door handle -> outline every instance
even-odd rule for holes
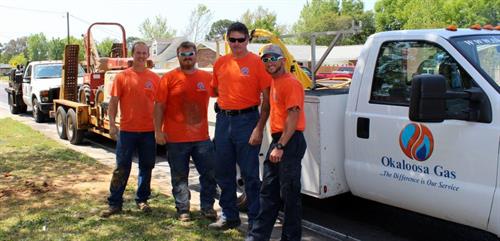
[[[358,138],[369,139],[369,135],[370,119],[368,118],[362,117],[358,117],[357,122],[357,136]]]

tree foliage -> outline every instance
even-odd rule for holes
[[[63,59],[64,55],[64,49],[67,42],[66,43],[67,39],[53,38],[49,41],[48,42],[48,59],[51,60],[59,60]]]
[[[153,21],[152,21],[148,18],[143,22],[141,24],[139,28],[139,30],[143,36],[143,38],[147,40],[160,39],[167,39],[172,37],[176,34],[175,30],[168,27],[167,23],[167,19],[161,16],[162,15],[158,15],[154,17]]]
[[[187,36],[189,40],[196,43],[202,40],[208,32],[208,28],[213,17],[211,10],[205,5],[199,4],[191,13],[189,23],[186,29],[185,35]]]
[[[27,41],[28,59],[31,61],[35,61],[46,60],[48,56],[48,43],[46,38],[44,34],[43,33],[39,33],[37,34],[33,34],[28,37]]]
[[[374,33],[374,29],[373,13],[363,11],[364,6],[362,0],[343,0],[340,2],[337,0],[312,0],[304,5],[299,19],[293,27],[293,31],[296,33],[303,33],[320,32],[342,30],[348,29],[352,27],[353,23],[357,25],[362,21],[362,28],[361,33],[351,36],[344,36],[342,44],[362,44],[370,34]],[[318,36],[315,43],[322,45],[329,45],[335,36]],[[303,44],[310,44],[309,36],[299,37],[297,42]]]
[[[213,40],[217,38],[221,37],[226,33],[227,29],[234,21],[233,21],[226,19],[222,19],[217,21],[216,21],[211,25],[209,33],[206,35],[205,39],[208,40]]]
[[[100,57],[110,57],[113,43],[114,42],[113,40],[109,38],[106,38],[104,39],[98,43],[97,44],[97,49]]]
[[[11,58],[8,62],[12,67],[15,67],[19,65],[25,65],[27,64],[27,60],[24,54],[23,53],[19,53]]]
[[[277,24],[277,17],[276,13],[262,7],[263,6],[258,6],[257,10],[251,11],[249,10],[245,11],[241,18],[241,22],[245,24],[250,31],[256,29],[265,29],[274,33],[278,35],[285,32],[286,28]]]
[[[500,8],[500,0],[478,0],[474,1],[468,0],[381,0],[376,3],[375,8],[376,30],[381,31],[408,29],[442,28],[452,24],[454,24],[461,28],[465,28],[477,23],[482,25],[487,24],[491,24],[496,25],[498,21]]]
[[[4,63],[8,63],[12,57],[21,53],[26,57],[27,55],[27,37],[20,37],[22,38],[13,39],[3,45],[2,49],[0,62]]]

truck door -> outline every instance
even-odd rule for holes
[[[496,182],[499,133],[494,124],[455,120],[446,120],[440,123],[413,123],[408,118],[408,111],[412,76],[420,74],[439,74],[445,77],[448,89],[460,91],[472,87],[485,88],[478,85],[485,82],[475,69],[444,39],[427,40],[402,40],[373,42],[377,48],[372,48],[371,56],[377,60],[366,64],[359,92],[356,109],[346,120],[355,124],[346,131],[346,138],[351,138],[353,142],[346,152],[347,157],[346,170],[349,186],[354,194],[392,205],[479,228],[486,229]],[[447,110],[459,111],[467,109],[469,105],[468,100],[456,100],[447,102]]]
[[[22,89],[23,93],[23,99],[24,103],[28,106],[30,106],[32,105],[31,100],[32,91],[31,82],[32,81],[31,77],[32,75],[31,74],[33,70],[32,67],[32,65],[28,65],[28,66],[24,74],[23,79]]]

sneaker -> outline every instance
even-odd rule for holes
[[[110,217],[112,215],[120,213],[122,210],[122,208],[120,207],[113,206],[109,206],[107,210],[105,210],[102,212],[101,212],[100,216],[104,218]]]
[[[217,212],[212,208],[210,209],[203,209],[201,210],[201,214],[206,218],[210,220],[215,221],[217,220]]]
[[[177,213],[177,219],[182,222],[189,222],[191,219],[189,211],[181,211]]]
[[[150,207],[147,202],[140,202],[138,203],[137,204],[137,208],[141,211],[145,213],[148,213],[152,211]]]
[[[239,219],[237,220],[225,220],[221,218],[217,222],[211,223],[208,227],[212,229],[223,230],[231,229],[239,227],[241,225],[241,221]]]

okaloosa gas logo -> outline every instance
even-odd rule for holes
[[[410,123],[403,128],[400,134],[399,141],[400,146],[405,155],[410,158],[414,160],[420,161],[424,161],[428,159],[432,154],[434,146],[434,140],[431,132],[428,127],[422,124],[418,123]]]

